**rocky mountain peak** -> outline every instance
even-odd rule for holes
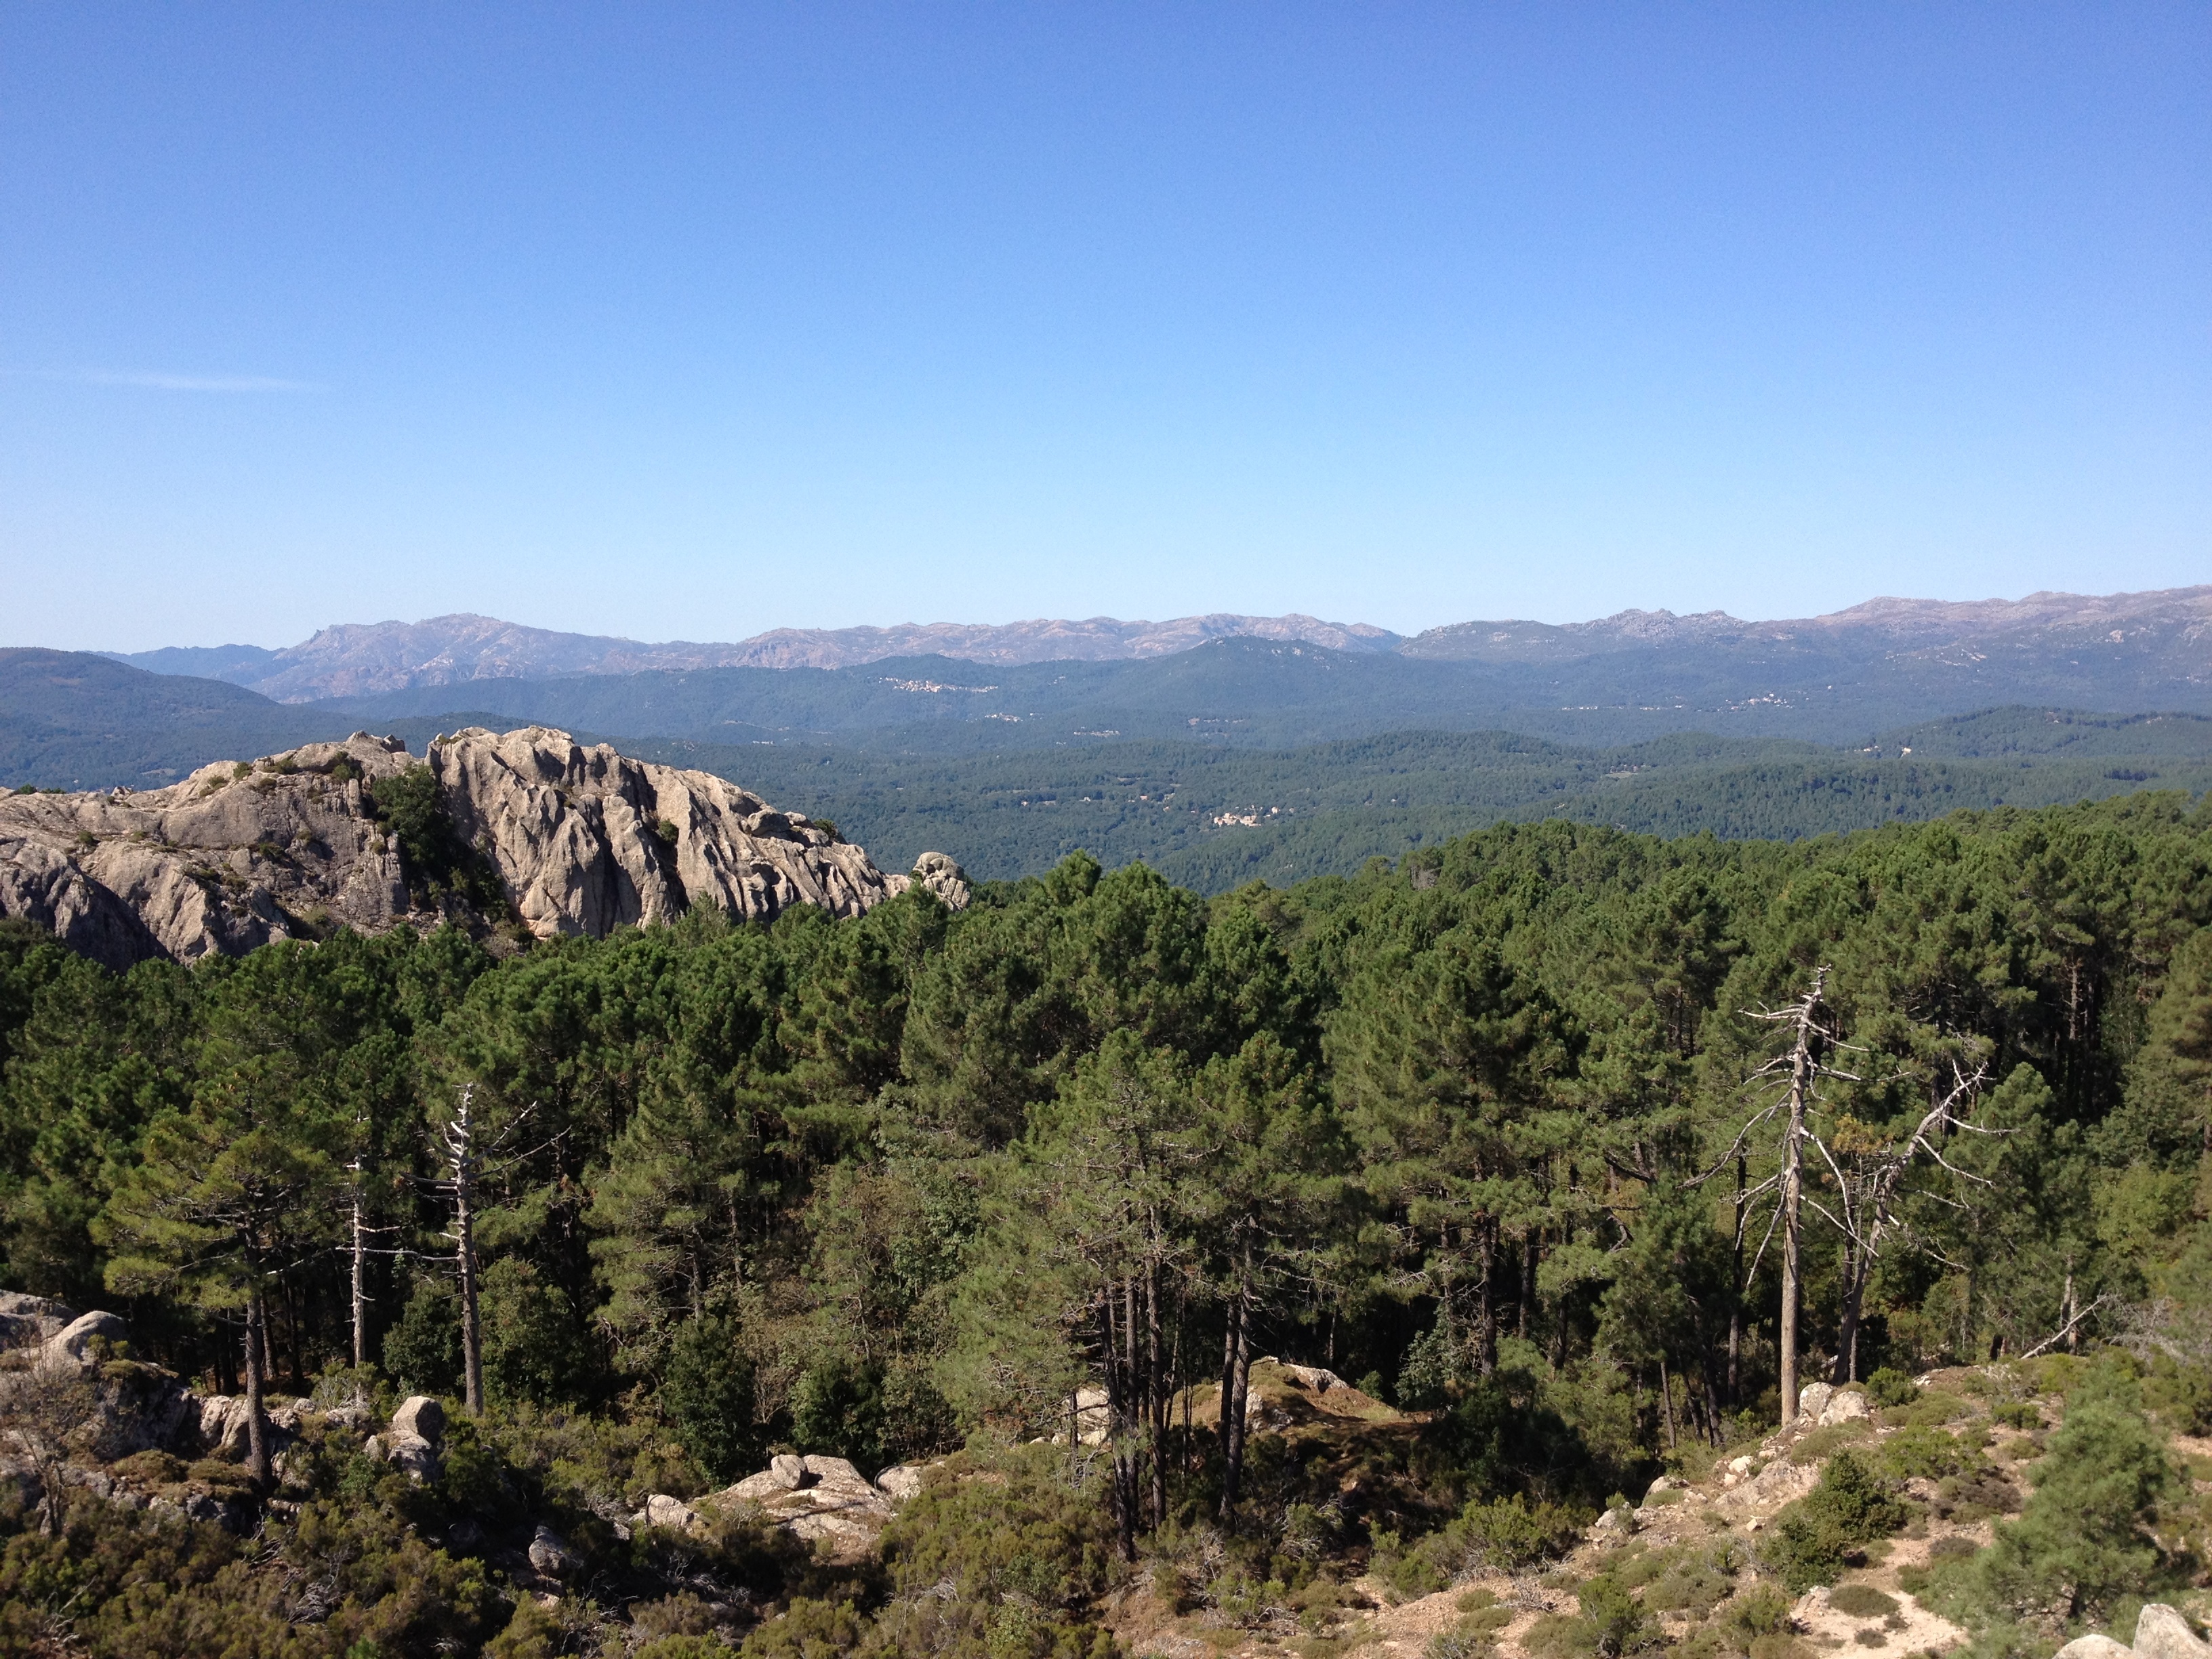
[[[497,733],[475,727],[435,739],[419,760],[399,740],[363,733],[248,762],[218,763],[163,789],[67,794],[26,791],[0,799],[0,915],[29,920],[82,952],[116,967],[158,956],[178,960],[241,952],[278,938],[315,938],[342,923],[372,933],[406,921],[429,927],[451,917],[483,928],[503,921],[541,939],[676,919],[696,903],[711,903],[743,920],[771,918],[795,903],[853,916],[918,883],[956,908],[967,902],[966,882],[949,857],[926,854],[911,876],[879,872],[861,848],[718,777],[638,761],[545,726]]]

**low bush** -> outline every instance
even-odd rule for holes
[[[1869,1460],[1846,1450],[1832,1458],[1813,1492],[1787,1508],[1778,1517],[1761,1554],[1762,1564],[1793,1594],[1800,1594],[1817,1584],[1829,1582],[1847,1565],[1856,1547],[1898,1529],[1909,1514]]]
[[[1748,1645],[1760,1638],[1787,1634],[1791,1604],[1788,1597],[1772,1584],[1760,1583],[1748,1588],[1729,1604],[1721,1621]]]
[[[1897,1479],[1923,1478],[1935,1480],[1978,1467],[1984,1461],[1954,1435],[1942,1429],[1917,1426],[1903,1430],[1886,1440],[1879,1449],[1879,1461],[1885,1472]]]
[[[1916,1398],[1902,1405],[1881,1410],[1878,1415],[1886,1426],[1897,1427],[1924,1426],[1939,1427],[1973,1413],[1973,1404],[1958,1394],[1943,1389],[1919,1390]]]
[[[1863,1419],[1834,1424],[1812,1430],[1799,1439],[1787,1453],[1790,1462],[1801,1467],[1808,1467],[1827,1460],[1843,1448],[1868,1439],[1873,1432],[1871,1425]]]
[[[1735,1577],[1743,1563],[1733,1540],[1722,1540],[1708,1545],[1681,1547],[1671,1553],[1663,1571],[1652,1581],[1644,1597],[1644,1606],[1656,1612],[1675,1612],[1703,1619],[1731,1595]]]
[[[2145,1406],[2175,1432],[2197,1436],[2212,1435],[2212,1364],[2179,1362],[2163,1353],[2154,1356],[2142,1386]]]
[[[1892,1597],[1869,1585],[1853,1583],[1838,1586],[1831,1590],[1828,1599],[1830,1607],[1849,1617],[1858,1619],[1875,1619],[1885,1617],[1898,1611],[1899,1604]]]
[[[1917,1398],[1919,1391],[1913,1379],[1903,1371],[1885,1366],[1877,1370],[1867,1379],[1866,1391],[1871,1404],[1879,1408],[1893,1408],[1906,1406]]]
[[[1601,1572],[1576,1586],[1578,1610],[1574,1615],[1549,1615],[1536,1621],[1522,1642],[1531,1659],[1614,1659],[1662,1645],[1663,1638],[1627,1585],[1612,1575]]]

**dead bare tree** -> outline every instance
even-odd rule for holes
[[[1857,1381],[1857,1343],[1865,1290],[1884,1243],[1905,1226],[1895,1206],[1908,1172],[1924,1161],[1938,1166],[1961,1182],[1987,1187],[1987,1181],[1946,1158],[1942,1142],[1954,1133],[1995,1133],[1970,1122],[1971,1111],[1987,1079],[1985,1064],[1967,1073],[1954,1062],[1952,1088],[1936,1101],[1910,1132],[1894,1139],[1869,1133],[1863,1126],[1845,1122],[1832,1141],[1810,1129],[1806,1135],[1835,1178],[1837,1198],[1832,1211],[1815,1197],[1805,1201],[1839,1231],[1844,1242],[1838,1346],[1832,1380],[1838,1384]]]
[[[64,1518],[64,1470],[69,1461],[70,1438],[92,1414],[96,1406],[94,1387],[84,1370],[70,1358],[42,1355],[28,1368],[0,1373],[0,1421],[37,1467],[40,1483],[40,1528],[42,1537],[58,1535]]]
[[[1821,1079],[1856,1082],[1858,1078],[1826,1065],[1824,1055],[1842,1045],[1824,998],[1828,968],[1821,966],[1803,995],[1780,1008],[1743,1010],[1747,1018],[1785,1026],[1791,1033],[1790,1048],[1761,1066],[1746,1082],[1750,1089],[1771,1080],[1781,1085],[1774,1097],[1741,1126],[1731,1146],[1716,1164],[1688,1184],[1695,1186],[1742,1157],[1760,1130],[1779,1118],[1778,1167],[1771,1176],[1741,1191],[1737,1199],[1739,1242],[1754,1207],[1771,1193],[1776,1200],[1760,1244],[1738,1286],[1739,1297],[1747,1290],[1778,1228],[1782,1235],[1782,1289],[1778,1339],[1782,1424],[1792,1425],[1797,1411],[1798,1340],[1802,1282],[1805,1150],[1811,1133],[1808,1119]]]
[[[480,1265],[475,1243],[480,1193],[485,1176],[507,1169],[556,1145],[558,1134],[535,1147],[509,1152],[508,1145],[535,1112],[535,1103],[517,1114],[488,1144],[483,1144],[484,1126],[477,1110],[475,1084],[463,1084],[454,1115],[436,1129],[446,1166],[446,1176],[428,1185],[446,1196],[452,1208],[452,1228],[445,1236],[456,1246],[453,1256],[441,1258],[454,1264],[459,1297],[464,1367],[464,1405],[471,1414],[481,1413],[483,1403],[483,1346],[479,1303]]]
[[[475,1243],[476,1195],[480,1170],[473,1084],[462,1086],[458,1109],[440,1131],[448,1175],[443,1185],[451,1197],[453,1225],[447,1237],[453,1241],[459,1296],[464,1366],[465,1407],[471,1414],[480,1413],[483,1404],[482,1344],[478,1310],[477,1263]]]

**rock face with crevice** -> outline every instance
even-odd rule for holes
[[[240,954],[276,939],[319,937],[337,925],[377,933],[404,920],[431,927],[450,916],[480,927],[500,919],[428,889],[376,805],[377,786],[421,763],[399,740],[361,734],[254,762],[216,763],[158,791],[0,796],[0,916],[29,921],[76,951],[117,969],[156,957],[186,962],[210,954]],[[675,920],[695,904],[712,904],[742,920],[767,920],[799,903],[849,917],[916,884],[957,909],[969,893],[957,866],[942,854],[925,854],[912,875],[884,873],[859,848],[714,775],[643,763],[545,727],[498,733],[476,727],[433,741],[428,760],[440,805],[460,842],[495,880],[523,927],[538,938],[604,934],[618,927]]]

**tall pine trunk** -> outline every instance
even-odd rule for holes
[[[1234,1300],[1225,1358],[1222,1406],[1222,1437],[1224,1454],[1224,1482],[1217,1519],[1224,1529],[1233,1531],[1247,1437],[1246,1419],[1250,1354],[1249,1327],[1252,1286],[1248,1257]]]
[[[266,1486],[271,1476],[271,1462],[264,1414],[264,1390],[266,1359],[264,1297],[258,1281],[246,1304],[244,1356],[248,1444],[247,1474],[258,1486]]]

